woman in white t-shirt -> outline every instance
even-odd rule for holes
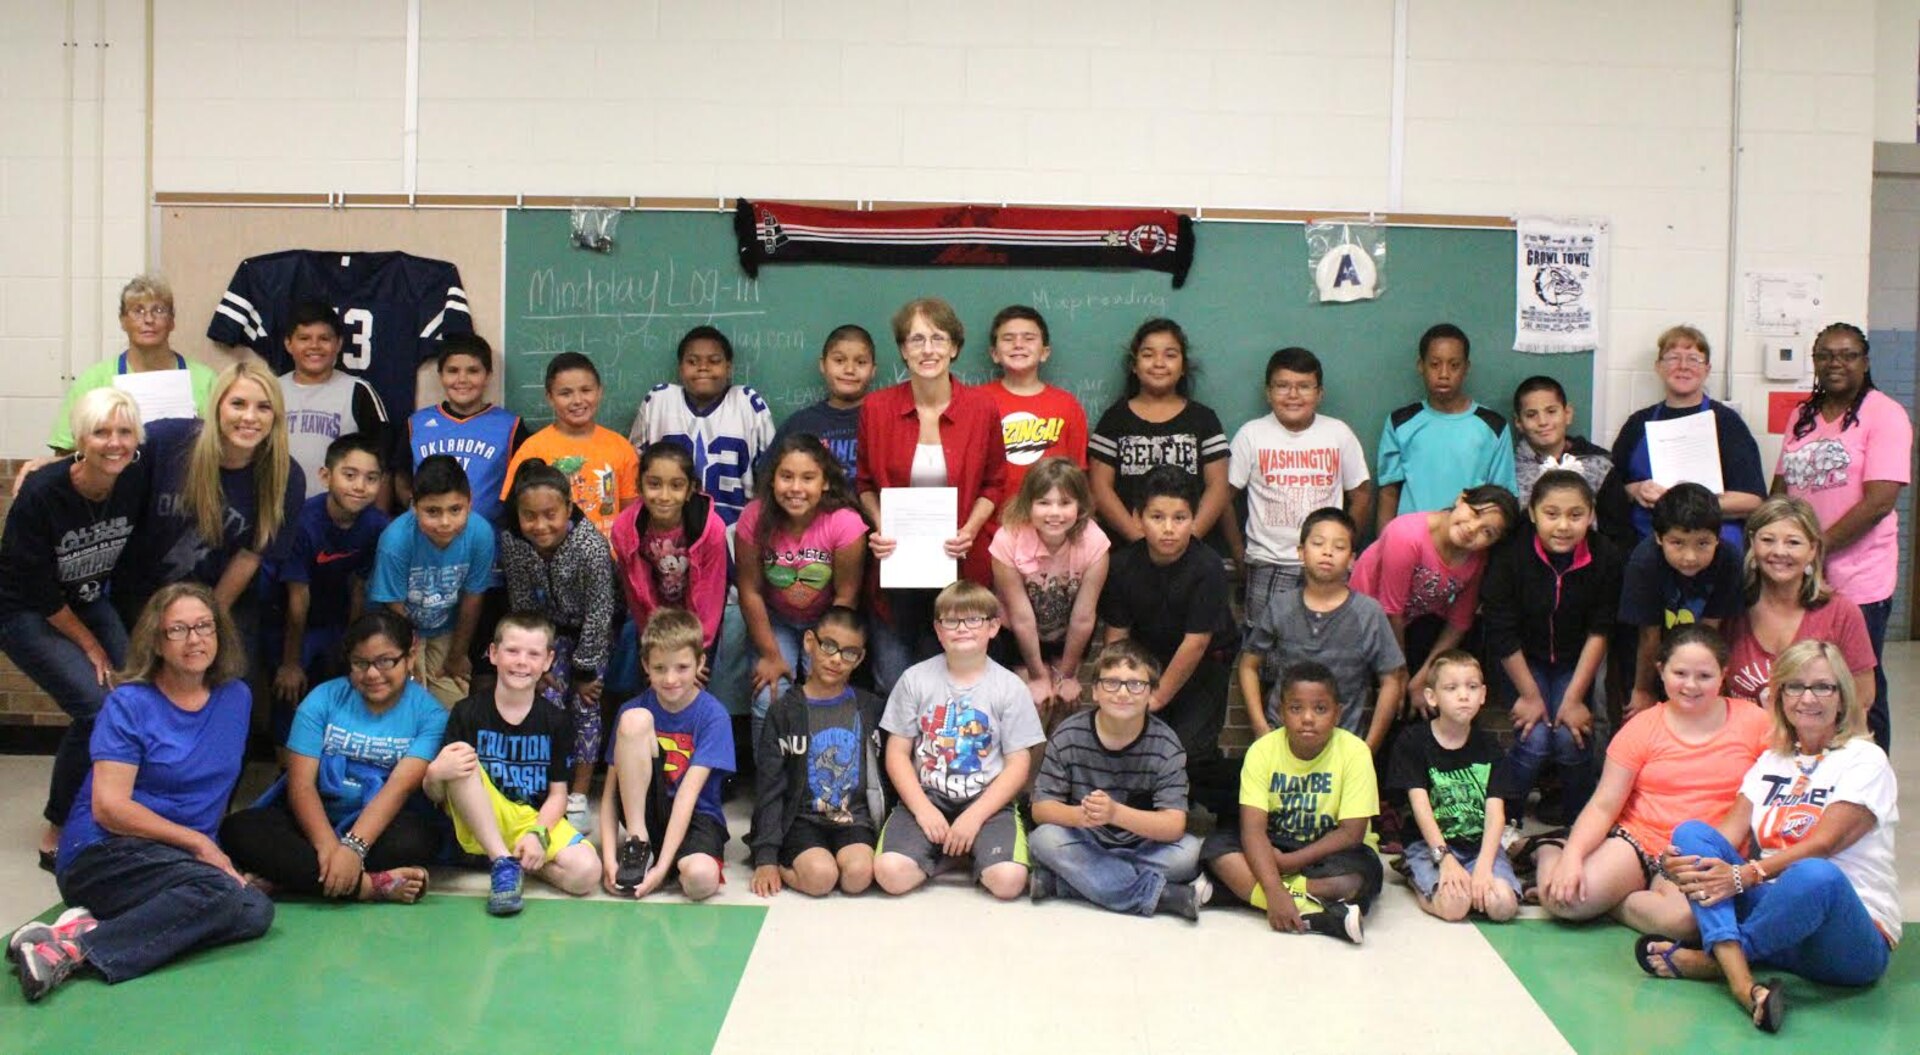
[[[1723,978],[1759,1029],[1776,1032],[1785,1014],[1785,994],[1778,976],[1755,983],[1753,966],[1781,968],[1826,985],[1869,986],[1883,975],[1902,931],[1892,826],[1898,821],[1896,778],[1887,756],[1873,741],[1844,658],[1836,645],[1811,639],[1788,647],[1774,662],[1766,700],[1774,729],[1771,744],[1745,776],[1739,795],[1717,828],[1697,819],[1675,829],[1672,850],[1659,860],[1691,902],[1705,949],[1688,949],[1658,934],[1643,936],[1635,950],[1641,968],[1658,977]],[[1751,840],[1760,846],[1760,857],[1749,861],[1741,848]]]

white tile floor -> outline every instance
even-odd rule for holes
[[[1289,1009],[1288,1046],[1296,1050],[1440,1051],[1465,1020],[1497,1024],[1477,1051],[1545,1054],[1571,1051],[1489,946],[1470,927],[1443,924],[1423,915],[1394,877],[1369,919],[1366,945],[1358,949],[1315,937],[1271,935],[1258,913],[1209,910],[1197,926],[1172,918],[1128,919],[1071,903],[999,904],[953,875],[908,898],[810,899],[789,892],[764,903],[750,894],[743,845],[736,840],[721,904],[766,904],[770,910],[716,1049],[723,1052],[829,1050],[838,1053],[900,1051],[904,1038],[945,1022],[954,1039],[992,1034],[996,1051],[1237,1051],[1269,1046],[1275,1009]],[[49,762],[43,757],[0,759],[0,926],[11,928],[58,899],[51,877],[35,868],[31,853]],[[1902,688],[1920,683],[1920,644],[1889,645],[1903,814],[1920,820],[1920,709],[1910,706]],[[1387,993],[1394,1015],[1339,1015],[1286,1001],[1288,979],[1311,978],[1318,993],[1352,993],[1364,1008]],[[1906,914],[1920,920],[1920,837],[1909,829],[1899,846]],[[485,876],[436,874],[436,893],[485,893]],[[733,830],[745,833],[746,817],[737,815]]]

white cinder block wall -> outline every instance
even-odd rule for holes
[[[1001,0],[421,0],[418,191],[703,195],[1389,209],[1394,0]],[[169,191],[402,191],[407,0],[153,0],[150,31],[140,0],[107,0],[109,48],[66,47],[69,4],[21,2],[10,7],[0,56],[7,134],[0,137],[0,335],[10,368],[0,378],[1,456],[33,454],[63,374],[111,350],[113,302],[97,296],[153,253],[144,233],[145,48],[153,43],[151,185]],[[1651,338],[1669,323],[1691,320],[1711,334],[1753,422],[1765,425],[1755,341],[1726,333],[1732,0],[1408,0],[1403,209],[1436,212],[1593,214],[1613,221],[1613,287],[1600,436],[1652,396]],[[1883,92],[1875,92],[1876,28],[1902,22],[1894,0],[1746,0],[1740,267],[1805,267],[1825,272],[1831,316],[1865,318],[1872,144],[1877,115],[1913,98],[1913,59],[1881,54]],[[61,142],[93,150],[87,128],[48,132],[95,104],[65,104],[67,51],[83,97],[94,61],[107,61],[108,182],[98,211],[86,162],[64,176]],[[76,289],[70,337],[46,304]]]

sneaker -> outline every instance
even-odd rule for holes
[[[1303,919],[1312,932],[1340,939],[1356,945],[1361,944],[1363,939],[1362,918],[1357,908],[1341,900],[1330,899],[1320,902],[1321,911],[1303,914]]]
[[[1029,883],[1029,895],[1031,903],[1040,903],[1058,896],[1058,884],[1056,876],[1049,869],[1036,865],[1031,867]]]
[[[591,815],[588,796],[584,793],[575,792],[568,795],[566,800],[565,819],[578,831],[584,835],[590,835]]]
[[[85,962],[78,946],[68,941],[52,940],[29,944],[23,944],[17,949],[13,965],[22,993],[29,1002],[36,1002],[75,973]]]
[[[74,942],[81,936],[98,926],[98,921],[86,908],[72,907],[60,914],[52,924],[33,922],[27,924],[15,931],[8,942],[4,957],[8,963],[16,962],[20,948],[50,941]]]
[[[1199,922],[1199,903],[1195,888],[1192,884],[1170,882],[1164,885],[1155,909],[1156,913],[1176,915],[1191,922]]]
[[[1207,874],[1202,870],[1190,884],[1195,892],[1196,903],[1197,907],[1204,907],[1212,903],[1216,893],[1215,888]]]
[[[617,848],[615,886],[630,891],[638,888],[644,881],[651,863],[652,851],[648,841],[636,836],[630,836]]]
[[[524,905],[523,895],[524,875],[523,869],[517,859],[509,855],[496,859],[491,866],[491,885],[487,905],[488,914],[495,916],[507,916],[519,913]]]

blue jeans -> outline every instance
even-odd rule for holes
[[[769,626],[782,657],[794,675],[794,684],[799,684],[802,677],[802,650],[804,633],[809,628],[788,623],[777,614],[768,610]],[[751,725],[754,745],[758,744],[759,734],[771,705],[783,689],[772,687],[755,692],[751,705]]]
[[[0,619],[0,649],[72,719],[55,754],[47,802],[42,816],[51,824],[63,827],[90,767],[90,736],[107,691],[99,684],[93,667],[82,649],[43,617],[33,612],[18,612]],[[75,615],[88,628],[116,667],[124,663],[129,642],[122,622],[112,606],[105,598],[71,608]]]
[[[1868,724],[1877,744],[1890,752],[1890,713],[1887,681],[1884,671],[1884,645],[1893,599],[1888,599],[1860,606],[1876,658],[1875,677],[1876,696],[1868,714]]]
[[[1738,897],[1706,906],[1690,901],[1704,948],[1737,940],[1751,965],[1776,967],[1826,985],[1865,986],[1877,981],[1889,965],[1890,949],[1845,875],[1829,859],[1808,857],[1789,866],[1771,881],[1749,889]],[[1747,859],[1713,825],[1690,819],[1674,830],[1673,846],[1676,853],[1719,859],[1737,864]]]
[[[86,959],[112,984],[140,977],[196,948],[250,940],[266,934],[273,920],[275,906],[259,888],[239,884],[233,877],[174,846],[136,837],[111,837],[80,852],[57,878],[58,890],[69,905],[87,907],[101,922],[78,941]]]
[[[1563,789],[1564,816],[1570,821],[1582,810],[1593,793],[1595,782],[1592,732],[1590,727],[1585,746],[1578,744],[1570,730],[1549,723],[1557,717],[1562,700],[1574,673],[1574,664],[1550,666],[1529,659],[1528,666],[1546,704],[1548,720],[1535,725],[1527,735],[1516,738],[1507,755],[1507,761],[1518,798],[1510,806],[1510,820],[1518,820],[1528,792],[1532,790],[1542,768],[1550,758],[1560,770]]]
[[[1028,835],[1028,851],[1033,860],[1056,874],[1061,895],[1085,900],[1113,911],[1146,916],[1153,915],[1166,883],[1191,881],[1198,873],[1201,841],[1190,834],[1173,843],[1144,841],[1131,847],[1108,847],[1098,842],[1084,829],[1042,823]]]

